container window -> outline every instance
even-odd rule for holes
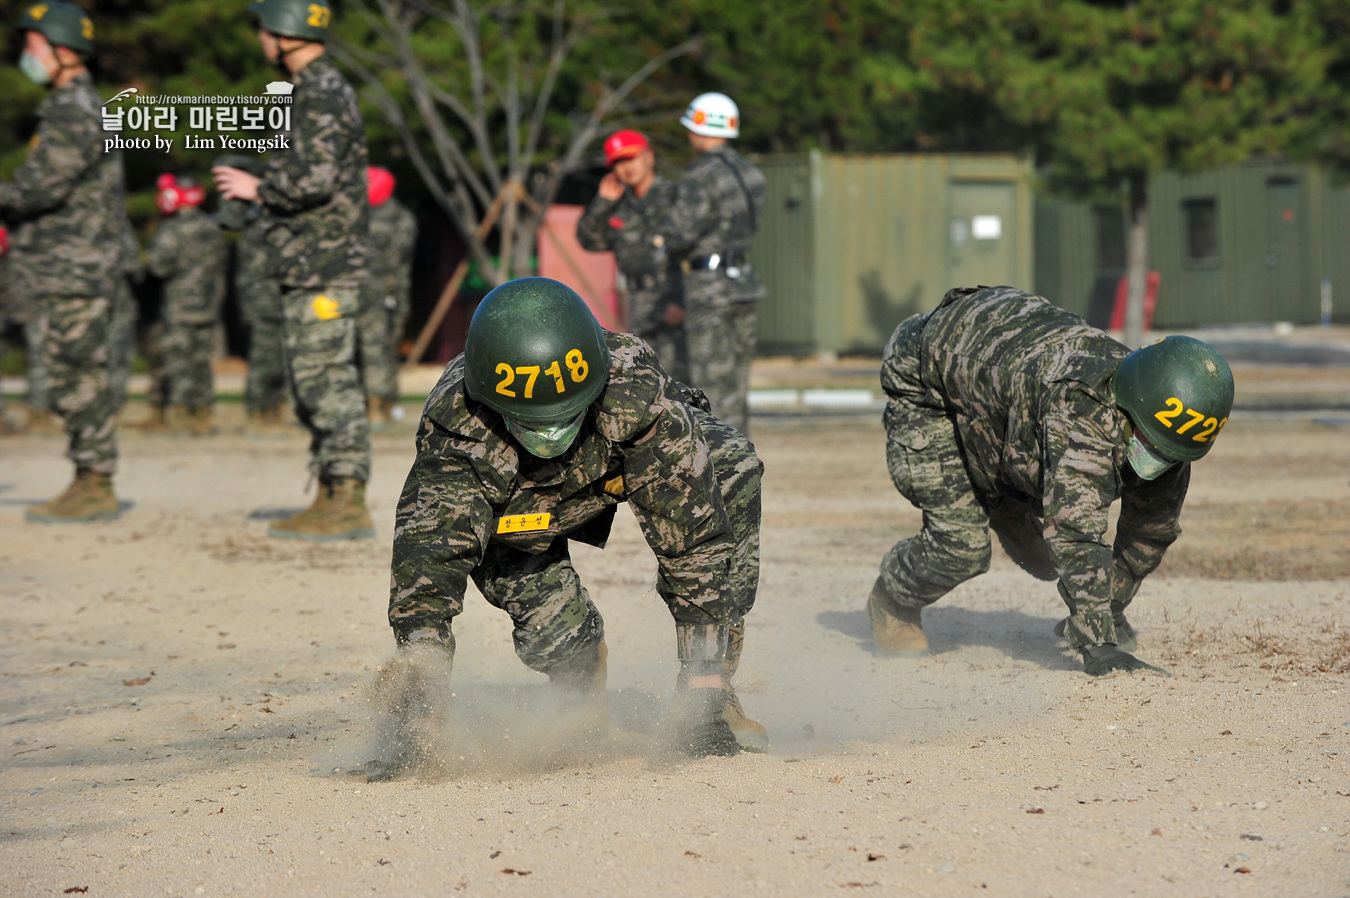
[[[1216,265],[1219,261],[1219,248],[1217,202],[1214,198],[1194,198],[1185,200],[1182,205],[1186,230],[1186,256],[1188,263],[1195,265]]]

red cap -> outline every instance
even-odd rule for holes
[[[636,156],[649,148],[649,143],[643,134],[634,130],[622,130],[613,134],[605,140],[604,147],[606,166],[611,166],[618,161]]]
[[[381,167],[369,166],[367,170],[368,190],[368,198],[370,205],[375,206],[381,205],[391,197],[395,186],[395,179],[392,173],[386,169]]]
[[[187,181],[188,186],[181,186],[178,178],[171,173],[165,173],[160,175],[156,182],[157,186],[156,204],[163,215],[171,215],[184,206],[199,206],[205,201],[205,193],[203,188]]]
[[[10,245],[8,229],[0,225],[0,255],[4,255],[8,250]]]

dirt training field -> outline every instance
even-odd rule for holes
[[[54,496],[70,476],[59,441],[22,437],[0,443],[0,894],[118,896],[451,895],[502,891],[538,895],[903,894],[941,896],[1350,896],[1350,427],[1295,417],[1235,415],[1210,458],[1196,466],[1181,540],[1132,606],[1143,658],[1173,673],[1089,679],[1052,628],[1064,611],[1053,585],[1032,580],[997,551],[991,573],[963,586],[924,614],[933,656],[900,661],[874,657],[863,603],[884,550],[920,523],[885,473],[882,429],[875,417],[762,420],[754,438],[766,465],[762,582],[738,682],[747,711],[769,728],[771,753],[691,762],[667,755],[658,736],[676,670],[673,626],[653,587],[656,564],[625,508],[606,551],[576,546],[574,560],[606,620],[614,732],[602,745],[569,743],[541,678],[514,659],[507,617],[473,593],[456,625],[455,718],[440,779],[371,784],[349,773],[369,755],[378,718],[368,696],[377,668],[393,654],[385,613],[394,503],[412,457],[411,427],[378,436],[370,498],[378,540],[319,546],[267,538],[267,519],[304,503],[306,436],[254,441],[238,434],[239,407],[222,405],[222,435],[204,440],[124,435],[118,493],[135,506],[118,523],[66,526],[25,524],[22,506]]]

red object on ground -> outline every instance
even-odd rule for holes
[[[1149,271],[1146,277],[1144,305],[1144,330],[1151,330],[1161,277],[1158,271]],[[1128,289],[1128,276],[1123,276],[1119,279],[1109,327],[1114,330],[1124,329]]]

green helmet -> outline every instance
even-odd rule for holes
[[[548,278],[532,277],[513,280],[492,290],[480,303],[471,320],[465,346],[465,383],[469,396],[510,420],[532,428],[551,428],[578,419],[603,391],[608,377],[610,361],[603,330],[581,297],[566,285]]]
[[[44,2],[30,5],[21,16],[18,27],[21,31],[39,31],[53,46],[63,46],[82,54],[89,54],[93,51],[94,26],[88,15],[75,4],[67,2]]]
[[[1113,379],[1113,389],[1117,405],[1128,413],[1136,429],[1161,455],[1173,461],[1194,461],[1204,456],[1228,419],[1234,399],[1234,381],[1230,367],[1216,349],[1201,341],[1187,336],[1169,336],[1131,353],[1122,360]]]
[[[248,6],[248,11],[257,15],[260,25],[272,34],[310,41],[322,42],[328,40],[331,9],[327,0],[255,0]]]

